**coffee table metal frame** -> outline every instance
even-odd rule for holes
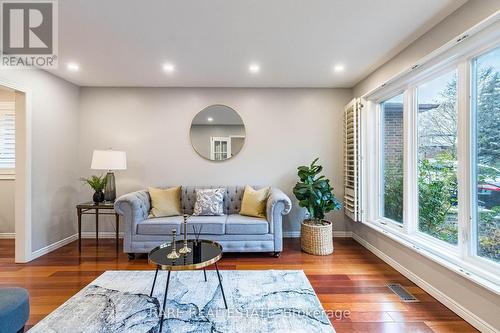
[[[216,271],[223,298],[224,303],[226,310],[228,308],[222,283],[220,273],[218,269],[217,262],[221,259],[222,255],[222,246],[218,243],[213,241],[207,240],[198,240],[198,242],[207,243],[220,249],[220,253],[214,257],[209,259],[209,260],[194,264],[180,265],[176,265],[160,264],[151,259],[148,254],[148,262],[152,265],[156,266],[156,270],[150,294],[150,297],[152,297],[156,282],[159,270],[164,270],[168,271],[163,302],[161,317],[160,322],[160,327],[159,332],[162,332],[163,321],[164,317],[167,296],[169,285],[170,276],[172,271],[179,271],[203,269],[205,282],[207,282],[207,277],[205,268],[211,265],[215,266]],[[150,253],[157,251],[164,248],[169,248],[171,247],[162,245],[157,247],[150,251]],[[176,243],[182,244],[182,241],[176,241]],[[166,251],[167,253],[170,251]]]

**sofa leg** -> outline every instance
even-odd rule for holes
[[[134,260],[135,258],[135,253],[127,253],[128,259],[130,260]]]
[[[280,257],[281,252],[278,251],[273,253],[273,257],[278,258]]]

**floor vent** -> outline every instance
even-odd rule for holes
[[[399,284],[388,284],[387,287],[393,292],[397,295],[398,295],[402,302],[419,302],[419,300],[413,295],[407,291],[404,287]]]

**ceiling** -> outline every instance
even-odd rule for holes
[[[128,0],[59,0],[59,69],[49,71],[80,86],[232,87],[351,87],[463,4],[465,0],[302,0],[212,0],[208,1],[190,0],[150,0],[146,1]],[[260,73],[248,73],[249,64],[259,64]],[[68,62],[76,62],[80,68],[76,73],[67,68]],[[166,62],[176,67],[172,73],[165,72],[162,67]],[[342,65],[345,69],[338,73],[333,70],[334,65]]]

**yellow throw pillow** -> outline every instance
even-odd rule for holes
[[[266,218],[266,210],[267,200],[269,196],[270,192],[270,187],[263,188],[259,190],[255,190],[250,186],[246,184],[244,192],[240,211],[240,215],[243,215],[255,217]]]
[[[181,186],[177,186],[179,187],[174,187],[165,189],[153,188],[148,188],[149,193],[151,198],[151,208],[149,217],[159,217],[176,216],[182,214],[181,209]]]

